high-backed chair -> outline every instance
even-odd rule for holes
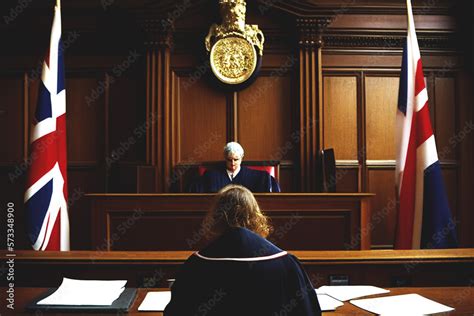
[[[246,161],[248,160],[242,162],[242,166],[252,169],[266,172],[270,175],[265,185],[268,185],[268,191],[260,191],[263,192],[280,192],[281,190],[278,180],[279,176],[279,161]],[[224,170],[225,166],[225,161],[209,161],[200,163],[197,167],[197,175],[198,177],[193,180],[187,188],[187,192],[202,192],[201,190],[207,191],[207,189],[203,189],[204,183],[202,177],[207,170],[215,170],[217,169]]]
[[[320,151],[318,159],[319,163],[319,169],[320,177],[318,177],[320,180],[320,190],[323,192],[336,192],[336,169],[334,149],[332,148],[328,148]]]
[[[265,171],[275,178],[278,182],[279,178],[279,169],[280,161],[242,161],[242,165],[250,169]],[[205,162],[201,163],[198,167],[198,172],[201,177],[208,169],[218,168],[223,165],[223,161],[212,161],[210,162]]]

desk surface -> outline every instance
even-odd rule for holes
[[[456,310],[448,315],[474,315],[474,287],[470,287],[450,287],[428,288],[390,288],[392,295],[413,293],[417,293],[423,296],[441,303],[455,308]],[[44,288],[21,288],[15,288],[15,310],[13,311],[6,309],[5,301],[3,298],[0,310],[9,316],[8,310],[13,315],[31,315],[24,311],[25,306],[37,297],[38,297],[47,290]],[[162,289],[139,289],[137,298],[136,298],[128,315],[144,315],[148,316],[163,315],[161,312],[138,312],[137,310],[148,291],[164,290]],[[358,308],[347,302],[343,306],[339,307],[335,312],[326,312],[322,315],[369,315],[371,314]],[[1,288],[2,298],[7,288]],[[54,316],[60,314],[47,313],[46,315]],[[68,313],[68,315],[79,315],[75,313]],[[88,314],[91,315],[102,315],[100,314]],[[382,297],[387,295],[378,295]]]

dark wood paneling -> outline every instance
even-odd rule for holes
[[[293,192],[297,184],[297,181],[296,176],[298,172],[294,167],[290,168],[286,168],[282,166],[280,166],[280,177],[279,182],[282,192]]]
[[[244,147],[246,159],[255,160],[294,160],[298,145],[295,141],[293,134],[295,133],[292,120],[291,90],[292,84],[291,77],[287,76],[282,77],[273,75],[275,76],[260,76],[252,86],[238,93],[237,126],[237,139]]]
[[[0,218],[0,223],[5,231],[2,235],[7,236],[7,211],[8,203],[13,203],[14,227],[14,249],[31,249],[25,229],[25,214],[23,206],[24,204],[24,194],[26,178],[26,166],[24,169],[22,164],[21,164],[10,167],[0,167],[0,202],[4,209],[3,214]],[[6,249],[7,245],[6,240],[0,244],[0,249]]]
[[[474,234],[472,234],[472,228],[474,221],[474,212],[472,212],[472,205],[474,205],[474,194],[471,193],[474,186],[474,167],[472,163],[474,160],[474,109],[472,105],[474,102],[474,89],[471,88],[474,86],[474,76],[471,76],[464,72],[458,74],[456,82],[458,83],[456,94],[459,101],[459,116],[458,120],[459,132],[456,144],[453,149],[459,154],[459,188],[458,195],[460,208],[458,215],[461,222],[458,229],[460,245],[466,247],[474,247]]]
[[[177,213],[172,210],[161,209],[144,211],[138,208],[130,211],[122,210],[119,212],[110,211],[109,224],[110,229],[109,236],[111,250],[129,250],[133,249],[140,250],[193,250],[200,249],[205,245],[204,240],[200,234],[201,230],[201,225],[206,209],[195,210],[197,209],[184,210]],[[107,241],[94,245],[101,250],[106,249]]]
[[[299,250],[308,250],[313,249],[317,250],[330,249],[335,249],[339,250],[346,249],[346,245],[350,244],[352,235],[350,234],[349,229],[352,214],[351,210],[341,209],[324,212],[318,211],[308,211],[274,212],[270,209],[265,209],[266,213],[270,214],[274,232],[267,238],[282,249],[292,249],[296,247]],[[318,241],[327,239],[323,244]],[[331,238],[326,237],[331,236]]]
[[[101,90],[100,82],[93,74],[92,77],[76,77],[70,78],[66,81],[67,101],[67,110],[66,115],[67,119],[68,151],[68,159],[69,163],[97,163],[104,160],[104,117],[105,105],[104,105],[105,88]],[[98,92],[104,91],[102,94]]]
[[[88,195],[94,219],[91,223],[93,248],[103,250],[178,250],[201,249],[203,240],[203,229],[200,225],[214,195],[207,194],[185,194],[173,195],[165,194],[143,195],[117,194],[115,195]],[[371,215],[368,200],[372,195],[362,194],[256,194],[257,201],[274,225],[275,231],[268,237],[284,248],[305,250],[312,249],[368,249],[370,245],[370,232],[361,234],[361,229]]]
[[[399,29],[403,30],[407,28],[407,17],[403,14],[397,15],[383,14],[385,15],[371,14],[373,15],[365,14],[353,14],[349,15],[338,15],[338,17],[331,26],[334,28],[352,28],[357,24],[357,28],[368,29],[374,28],[377,29]],[[456,23],[453,17],[442,15],[427,15],[423,14],[414,16],[415,23],[417,30],[430,29],[454,29],[456,24]],[[425,3],[425,10],[426,12],[426,7],[431,5]]]
[[[357,98],[358,94],[357,87],[357,77],[353,76],[324,76],[324,107],[323,112],[324,118],[323,122],[324,126],[323,130],[324,134],[324,148],[334,148],[335,158],[338,160],[358,160],[357,137]]]
[[[456,160],[456,151],[450,150],[455,143],[456,125],[456,108],[455,85],[455,78],[435,78],[435,101],[431,101],[431,103],[435,103],[434,107],[435,119],[433,123],[438,153],[443,153],[442,160]]]
[[[26,80],[28,80],[28,88],[27,92],[28,96],[28,105],[27,103],[28,111],[28,120],[27,124],[26,129],[28,133],[28,143],[29,141],[29,136],[31,127],[34,121],[34,114],[36,110],[37,104],[39,85],[39,79],[32,77],[31,79],[30,77]],[[67,102],[67,94],[66,96],[66,104]]]
[[[227,128],[226,115],[227,99],[225,93],[212,88],[203,80],[198,80],[192,83],[187,81],[187,77],[179,77],[178,99],[177,121],[179,133],[176,144],[172,145],[178,147],[177,163],[219,160],[223,160],[223,148],[226,142],[226,134]]]
[[[397,214],[395,194],[395,171],[392,169],[372,169],[368,171],[368,191],[376,194],[372,201],[372,213],[370,230],[372,231],[372,243],[373,247],[381,246],[385,247],[386,246],[390,247],[394,244],[395,231],[395,227],[397,219]]]
[[[23,119],[24,107],[23,102],[24,98],[23,93],[23,80],[21,75],[18,76],[0,77],[0,85],[3,91],[0,95],[0,144],[0,164],[9,164],[18,163],[23,160],[24,128]]]
[[[145,149],[145,136],[144,129],[147,125],[144,108],[143,99],[143,95],[144,91],[141,87],[141,80],[125,73],[117,77],[109,76],[109,82],[110,100],[108,105],[109,109],[109,153],[105,153],[115,162],[140,161],[144,161],[145,157],[144,153]],[[133,71],[131,69],[126,71]]]
[[[92,165],[88,166],[84,165],[82,166],[70,167],[68,170],[68,202],[70,226],[70,235],[71,249],[76,250],[86,250],[91,249],[91,218],[90,207],[85,197],[85,193],[93,191],[102,190],[105,186],[105,176],[102,168]]]
[[[167,211],[161,210],[144,212],[139,210],[124,211],[119,214],[110,213],[110,233],[111,249],[115,251],[126,250],[196,250],[200,249],[205,245],[205,241],[200,234],[202,230],[201,226],[205,210],[193,210],[176,212],[172,210]],[[274,213],[267,208],[266,213],[271,214],[271,221],[275,231],[267,238],[280,247],[286,249],[290,247],[301,250],[317,249],[345,249],[343,245],[350,244],[348,226],[351,220],[351,210],[330,211],[325,214],[319,211],[315,212],[298,212],[292,211]],[[330,233],[331,237],[321,244]],[[311,236],[311,238],[302,238],[302,236]],[[102,244],[97,245],[102,250]],[[176,238],[169,238],[172,234]]]
[[[358,176],[359,172],[358,168],[337,167],[336,172],[336,192],[358,192]]]
[[[328,68],[353,69],[353,68],[379,72],[381,68],[391,68],[394,70],[399,70],[401,63],[401,53],[402,45],[395,47],[398,49],[397,53],[388,53],[384,50],[380,50],[352,53],[346,53],[344,50],[340,51],[332,51],[328,49],[323,55],[323,67]],[[423,56],[423,66],[425,70],[433,67],[440,68],[447,67],[444,65],[450,65],[449,68],[453,68],[462,65],[459,56],[453,55],[430,55],[428,54]]]
[[[395,160],[395,121],[398,93],[398,85],[399,79],[396,77],[371,77],[365,77],[366,125],[366,151],[368,160]]]

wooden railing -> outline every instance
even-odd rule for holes
[[[370,284],[384,287],[405,286],[468,286],[474,284],[474,249],[447,249],[445,250],[381,250],[359,251],[289,251],[299,258],[313,282],[314,286],[328,284],[334,279],[347,279],[350,284]],[[132,287],[165,287],[167,278],[174,278],[179,267],[192,253],[191,251],[130,252],[114,251],[86,251],[52,252],[16,251],[14,255],[15,282],[16,286],[33,286],[46,287],[57,286],[63,277],[95,279],[126,279]],[[7,252],[1,251],[1,257],[6,258]],[[2,278],[1,284],[5,285],[6,278]]]

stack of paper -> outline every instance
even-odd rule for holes
[[[171,291],[160,291],[158,292],[148,292],[143,301],[138,308],[138,311],[163,311],[171,299]],[[322,311],[329,311],[334,310],[338,307],[343,305],[343,303],[325,294],[318,294],[317,296]]]
[[[385,315],[420,315],[447,312],[455,309],[438,303],[423,297],[417,294],[406,294],[408,295],[389,296],[374,298],[354,300],[350,301],[353,305],[373,313]],[[341,301],[345,301],[352,298],[370,295],[388,293],[389,291],[384,289],[372,286],[323,286],[315,290],[317,294],[318,300],[322,311],[331,311],[343,305]],[[141,304],[138,308],[139,311],[163,311],[171,299],[171,291],[160,291],[158,292],[149,292]]]
[[[340,302],[341,301],[335,299],[328,295],[324,294],[317,294],[318,301],[321,309],[321,311],[331,311],[336,309],[336,308],[344,305],[344,303]]]
[[[385,315],[425,315],[437,313],[445,313],[454,310],[454,308],[438,303],[417,294],[407,294],[403,295],[389,296],[384,297],[355,300],[349,302],[358,307],[373,313]]]
[[[79,280],[64,278],[60,287],[55,292],[37,303],[37,305],[97,305],[95,306],[111,305],[121,294],[125,288],[126,280]]]
[[[321,286],[317,291],[318,294],[326,294],[336,299],[341,301],[345,301],[356,298],[371,295],[388,293],[391,291],[380,288],[373,286],[355,285],[350,286]]]
[[[170,301],[171,299],[171,292],[169,291],[160,291],[158,292],[148,292],[145,298],[138,308],[138,311],[164,311],[165,308]]]

